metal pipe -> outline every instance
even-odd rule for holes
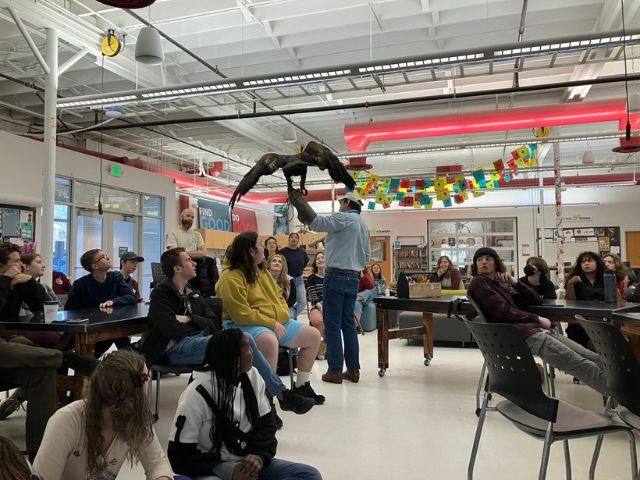
[[[62,75],[65,71],[79,61],[83,57],[90,52],[89,48],[85,48],[77,52],[58,68],[58,75]]]
[[[48,65],[45,94],[45,117],[44,122],[45,134],[44,138],[45,158],[43,176],[42,201],[43,200],[41,240],[39,248],[41,257],[45,265],[52,269],[53,263],[54,217],[55,187],[56,157],[57,100],[58,78],[58,35],[56,30],[52,28],[46,28],[46,61]],[[41,281],[45,284],[51,286],[52,282],[52,275],[45,275]]]
[[[506,88],[476,92],[459,92],[455,94],[442,94],[430,96],[369,102],[362,102],[338,105],[328,105],[283,111],[271,112],[261,112],[239,113],[228,115],[223,115],[145,122],[126,125],[112,125],[104,127],[103,131],[180,124],[214,122],[228,120],[255,118],[323,112],[364,108],[368,109],[374,107],[409,104],[425,102],[443,101],[515,93],[531,92],[565,88],[573,86],[604,84],[616,83],[625,81],[624,76],[609,76],[596,79],[561,82],[557,83]],[[640,81],[640,74],[627,76],[628,81]]]
[[[22,22],[22,21],[13,7],[14,6],[9,6],[8,8],[13,19],[16,25],[20,31],[31,50],[40,65],[46,74],[50,74],[50,69],[49,67],[43,58],[33,40]]]

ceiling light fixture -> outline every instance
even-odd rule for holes
[[[137,39],[135,53],[135,58],[137,62],[150,65],[155,65],[162,64],[164,60],[164,54],[160,36],[158,30],[152,27],[145,26],[140,31]]]

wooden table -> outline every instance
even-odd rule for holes
[[[409,299],[400,299],[396,297],[375,297],[373,300],[377,308],[377,314],[378,330],[377,334],[378,342],[378,360],[379,376],[383,377],[389,366],[389,352],[388,345],[390,339],[407,338],[418,335],[423,335],[424,363],[428,367],[433,357],[433,332],[432,328],[433,318],[433,313],[449,313],[450,305],[455,299],[466,299],[466,296],[442,296],[433,298]],[[423,313],[423,325],[404,329],[396,328],[391,329],[388,320],[388,310],[414,311]],[[467,310],[471,310],[471,306],[467,305]]]
[[[122,337],[144,333],[148,328],[147,318],[148,306],[141,303],[131,305],[123,305],[105,309],[94,308],[69,311],[59,311],[55,322],[45,324],[42,316],[36,316],[20,317],[14,320],[0,320],[0,336],[7,336],[30,332],[58,332],[62,334],[57,346],[61,347],[69,343],[72,339],[75,340],[75,351],[79,354],[93,358],[95,353],[95,343],[99,341],[116,339]],[[76,398],[80,397],[84,383],[73,377],[69,377],[65,380],[59,378],[59,387],[74,391]],[[72,319],[88,319],[88,323],[76,324],[64,323]]]

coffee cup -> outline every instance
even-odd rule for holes
[[[44,301],[44,315],[45,323],[51,323],[56,320],[59,304],[57,301]]]
[[[387,297],[391,296],[390,295],[390,289],[386,288],[384,292],[384,296]]]

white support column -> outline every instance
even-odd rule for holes
[[[42,194],[43,208],[41,220],[41,239],[39,250],[41,257],[49,272],[52,270],[53,260],[54,216],[55,186],[56,159],[57,103],[58,77],[58,35],[56,29],[46,28],[46,63],[49,70],[46,80],[45,98],[44,139],[45,157]],[[49,273],[40,280],[47,285],[51,286],[53,276]]]

